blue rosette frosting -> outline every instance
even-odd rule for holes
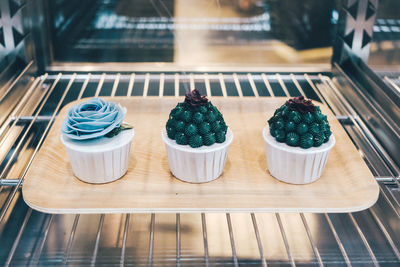
[[[63,123],[61,131],[65,136],[75,140],[86,140],[105,136],[115,129],[121,126],[121,125],[126,113],[126,109],[121,107],[120,105],[112,102],[107,102],[100,98],[92,98],[85,102],[76,105],[70,108]]]

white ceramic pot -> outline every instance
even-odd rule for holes
[[[122,177],[126,172],[128,167],[131,143],[135,133],[134,129],[124,130],[117,135],[111,138],[104,137],[87,140],[73,140],[61,134],[61,142],[65,145],[73,172],[76,177],[85,182],[94,184],[107,183],[114,181]]]
[[[170,169],[172,174],[177,178],[183,181],[193,183],[205,183],[217,179],[222,174],[225,164],[229,146],[233,140],[233,132],[228,128],[225,142],[221,143],[216,143],[210,146],[204,146],[197,148],[193,148],[188,145],[178,145],[175,140],[170,139],[167,135],[165,128],[162,131],[162,138],[165,144]]]
[[[263,137],[266,143],[266,156],[267,164],[270,174],[279,180],[287,183],[296,184],[305,184],[314,182],[321,177],[323,171],[329,155],[329,153],[335,143],[335,139],[333,135],[331,135],[329,141],[318,147],[313,147],[308,149],[304,149],[299,147],[291,147],[284,143],[277,142],[274,137],[271,136],[268,125],[263,130]]]

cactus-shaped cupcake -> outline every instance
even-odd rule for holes
[[[307,100],[302,96],[291,98],[275,111],[273,116],[269,118],[268,125],[264,128],[263,135],[266,142],[266,152],[268,168],[271,174],[278,179],[289,183],[300,184],[310,183],[318,179],[321,175],[327,160],[330,150],[335,143],[330,127],[327,116],[322,113],[320,107],[313,104],[312,100]]]
[[[197,89],[186,93],[184,102],[178,103],[171,111],[162,136],[166,146],[170,168],[174,176],[182,180],[196,183],[207,182],[215,179],[220,176],[223,170],[229,145],[233,139],[233,135],[226,124],[222,114],[205,96],[202,96]]]

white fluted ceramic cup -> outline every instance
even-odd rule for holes
[[[284,143],[277,142],[274,137],[271,136],[268,125],[263,130],[263,135],[266,145],[266,157],[268,169],[271,175],[281,181],[292,184],[306,184],[314,182],[321,177],[329,155],[330,151],[335,144],[335,139],[333,135],[331,135],[329,141],[318,147],[313,147],[308,149],[304,149],[299,147],[291,147]]]
[[[180,145],[168,137],[165,129],[162,130],[162,138],[165,144],[170,170],[173,175],[180,180],[191,183],[204,183],[212,181],[218,178],[223,172],[226,161],[229,146],[233,140],[233,132],[228,128],[225,142],[221,143],[216,143],[210,146],[204,146],[197,148],[193,148],[188,145]]]
[[[131,143],[134,137],[135,133],[134,129],[122,130],[119,134],[111,138],[104,137],[93,139],[80,141],[71,139],[61,134],[61,140],[66,148],[73,173],[78,178],[83,181],[88,183],[99,184],[112,182],[124,176],[128,168]]]

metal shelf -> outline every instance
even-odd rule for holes
[[[398,181],[374,143],[373,139],[338,90],[330,77],[325,75],[297,73],[290,74],[256,73],[165,73],[156,72],[152,73],[105,73],[101,74],[79,73],[75,74],[49,73],[34,79],[25,103],[17,107],[0,129],[0,164],[1,168],[0,185],[0,264],[8,265],[107,265],[160,265],[167,266],[230,265],[234,266],[243,265],[282,266],[311,265],[394,265],[400,262],[400,236],[399,225],[400,213]],[[144,97],[182,96],[185,91],[196,87],[206,95],[228,97],[264,97],[304,95],[329,105],[380,182],[381,193],[377,203],[369,209],[361,212],[344,214],[141,214],[51,215],[33,211],[24,204],[20,191],[25,174],[59,111],[66,104],[81,97],[102,96],[139,95]]]

